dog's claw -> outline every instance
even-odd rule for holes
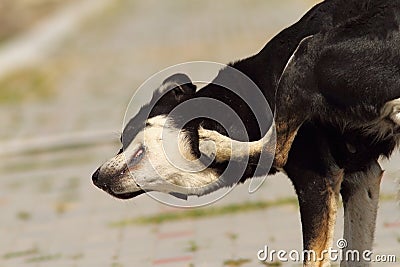
[[[397,105],[393,107],[393,112],[391,118],[397,125],[400,125],[400,104]]]
[[[210,158],[214,159],[218,162],[222,162],[230,159],[232,151],[232,139],[217,132],[218,131],[208,130],[201,128],[199,130],[199,150],[205,155]]]
[[[214,158],[216,153],[215,143],[213,141],[209,140],[200,140],[199,144],[199,148],[200,152],[204,154],[205,155],[210,158]]]
[[[213,139],[212,137],[213,131],[207,130],[201,127],[199,130],[199,148],[200,152],[210,158],[214,158],[216,154],[216,151],[215,138]]]

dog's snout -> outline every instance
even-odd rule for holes
[[[92,180],[95,185],[99,184],[98,183],[100,170],[100,166],[93,174],[92,176]]]

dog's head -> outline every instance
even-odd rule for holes
[[[98,168],[92,177],[94,184],[108,193],[118,198],[125,199],[134,197],[148,191],[156,191],[179,195],[201,194],[203,188],[218,180],[218,171],[203,164],[200,159],[201,155],[198,146],[198,135],[197,130],[198,126],[190,123],[179,125],[177,117],[169,116],[172,110],[183,102],[193,98],[196,92],[196,87],[185,74],[175,74],[165,80],[154,94],[150,103],[142,107],[138,113],[128,123],[122,133],[121,137],[122,147],[116,156],[112,158]]]
[[[230,141],[233,139],[243,141],[253,141],[261,139],[260,122],[266,126],[272,125],[272,113],[268,112],[267,103],[257,87],[252,85],[248,80],[230,69],[226,68],[221,70],[215,79],[196,93],[196,87],[192,82],[189,77],[183,74],[176,74],[166,79],[154,93],[150,102],[141,108],[139,112],[127,124],[121,136],[122,147],[118,154],[99,167],[92,177],[94,184],[115,197],[123,199],[131,198],[148,191],[155,191],[167,193],[176,196],[185,197],[189,195],[203,195],[224,187],[229,187],[250,177],[263,175],[269,172],[269,167],[267,163],[259,164],[262,147],[249,155],[247,143],[238,144],[238,151],[243,154],[236,160],[231,160]],[[220,133],[216,138],[204,141],[201,128]],[[224,157],[221,161],[220,147],[228,147],[227,153],[223,152]],[[271,158],[262,158],[266,162],[272,162]],[[259,119],[255,115],[254,110],[258,111]]]

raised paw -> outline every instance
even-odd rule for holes
[[[212,159],[214,159],[216,154],[216,149],[215,144],[213,141],[209,140],[199,140],[199,148],[200,152],[207,156],[208,157]]]
[[[400,102],[399,104],[393,107],[393,111],[391,117],[392,120],[398,125],[400,125]]]
[[[387,115],[395,124],[400,125],[400,98],[388,102],[385,104],[381,112],[382,116],[386,117]]]
[[[198,132],[199,134],[199,150],[208,157],[213,158],[218,162],[226,161],[230,159],[231,154],[232,150],[231,148],[232,144],[232,139],[212,130],[207,130],[201,127]]]

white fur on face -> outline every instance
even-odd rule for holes
[[[122,170],[127,163],[129,170],[123,176],[118,178],[117,184],[112,190],[116,193],[129,193],[141,190],[141,189],[169,193],[173,192],[176,193],[201,195],[205,192],[213,191],[223,186],[219,182],[219,177],[216,172],[201,163],[192,152],[187,133],[176,128],[169,122],[166,116],[158,116],[148,120],[145,128],[140,132],[137,135],[122,154],[118,155],[110,160],[102,167],[104,172],[108,168],[118,168]],[[144,148],[143,156],[141,160],[132,164],[135,155],[140,148]]]

